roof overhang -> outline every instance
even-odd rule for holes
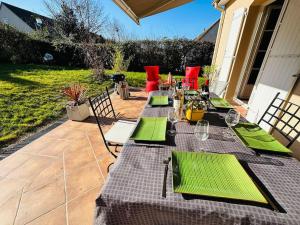
[[[219,6],[223,6],[227,4],[227,3],[231,1],[229,0],[220,0],[218,3]]]
[[[138,24],[140,24],[140,19],[153,15],[158,13],[163,12],[168,10],[182,5],[194,1],[192,0],[113,0],[126,14]]]

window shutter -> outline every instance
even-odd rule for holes
[[[233,61],[234,61],[236,50],[244,20],[246,9],[244,8],[240,8],[236,10],[235,9],[233,16],[230,30],[227,43],[223,60],[220,70],[218,81],[227,81],[231,70]]]

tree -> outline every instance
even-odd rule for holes
[[[85,56],[85,60],[88,65],[94,72],[93,76],[99,80],[102,80],[104,76],[104,66],[103,62],[106,55],[105,51],[100,51],[99,48],[98,43],[103,43],[105,39],[101,36],[104,33],[106,24],[108,19],[104,13],[103,8],[99,0],[45,0],[46,7],[52,16],[54,20],[53,44],[58,48],[66,43],[74,45],[77,47],[82,49]]]

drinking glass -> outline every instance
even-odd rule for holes
[[[171,136],[174,136],[176,134],[176,130],[174,129],[174,125],[177,121],[178,123],[178,115],[177,111],[173,108],[170,108],[168,112],[168,119],[171,124],[171,127],[169,131],[168,130],[168,134]]]
[[[226,115],[225,117],[225,121],[228,127],[227,132],[226,134],[225,132],[225,136],[230,137],[228,138],[232,137],[231,127],[232,127],[238,124],[240,119],[240,113],[234,110],[235,109],[230,109]]]
[[[198,139],[200,143],[208,139],[209,135],[209,122],[206,120],[200,120],[202,121],[198,121],[194,130],[194,134],[197,139]],[[202,144],[200,144],[200,151],[202,151],[204,150],[202,146]]]

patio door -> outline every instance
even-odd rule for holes
[[[235,9],[233,16],[230,30],[223,60],[220,70],[218,80],[226,83],[229,77],[234,60],[235,59],[236,51],[242,28],[246,10],[245,8],[240,8],[236,10]]]
[[[258,118],[260,118],[276,94],[276,93],[280,92],[280,98],[285,99],[287,98],[295,83],[297,78],[292,75],[300,73],[300,28],[299,24],[300,18],[300,0],[285,0],[284,6],[273,34],[272,39],[267,52],[251,95],[249,101],[248,105],[251,111],[258,111]],[[262,124],[262,127],[269,132],[270,127]]]

